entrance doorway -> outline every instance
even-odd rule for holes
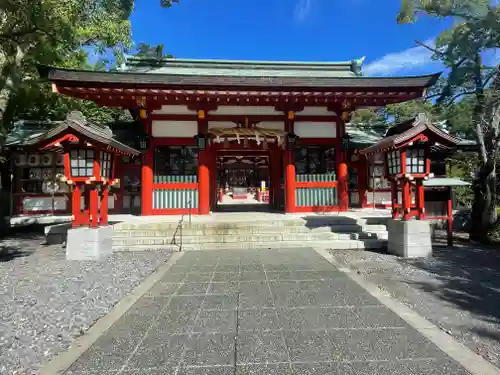
[[[229,212],[262,211],[271,211],[270,192],[270,158],[269,153],[262,153],[230,153],[218,154],[216,158],[217,172],[217,211]]]

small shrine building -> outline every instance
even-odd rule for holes
[[[366,206],[370,165],[355,152],[346,130],[352,112],[358,108],[383,106],[421,98],[429,87],[435,84],[439,74],[409,77],[363,77],[361,68],[362,60],[331,63],[232,61],[216,60],[156,59],[131,57],[123,70],[115,72],[100,72],[41,67],[42,76],[51,82],[55,93],[92,101],[102,106],[129,108],[140,127],[134,130],[141,155],[133,164],[140,180],[140,189],[137,193],[142,215],[180,214],[189,212],[204,215],[216,210],[224,200],[246,199],[253,194],[273,209],[288,213],[305,212],[347,211],[349,206]],[[349,184],[355,173],[359,174],[358,183]],[[117,164],[117,171],[129,167]]]

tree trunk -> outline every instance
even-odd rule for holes
[[[2,85],[0,88],[0,156],[4,155],[4,145],[12,120],[12,98],[15,91],[21,83],[22,68],[24,59],[26,55],[26,50],[20,46],[17,46],[15,55],[12,60],[8,58],[4,59],[4,65],[1,72],[3,76]],[[10,201],[10,194],[4,190],[5,186],[0,191],[0,236],[5,234],[11,224],[6,222],[6,218],[9,214],[11,202]],[[0,178],[4,181],[10,178],[10,172],[8,167],[6,168],[0,168]]]
[[[473,184],[474,196],[471,218],[470,239],[478,242],[487,242],[489,233],[494,227],[497,221],[496,206],[496,170],[494,161],[490,161],[480,168],[478,175]]]
[[[489,232],[494,228],[497,223],[497,214],[496,210],[497,196],[497,188],[496,165],[498,150],[500,143],[499,125],[500,121],[500,97],[498,97],[500,89],[500,64],[496,69],[491,88],[492,95],[487,101],[482,84],[482,79],[478,73],[476,79],[476,104],[474,108],[474,119],[479,150],[478,154],[480,161],[480,167],[473,184],[474,196],[474,202],[472,210],[471,219],[470,239],[474,241],[487,242],[489,238]],[[479,72],[480,60],[476,61]]]
[[[26,55],[26,49],[25,49],[18,45],[16,48],[16,53],[11,60],[7,56],[5,59],[4,66],[1,72],[4,78],[2,87],[0,89],[0,122],[2,129],[2,137],[0,146],[3,146],[3,142],[9,127],[9,119],[7,115],[10,100],[13,92],[21,83],[21,78],[23,61]]]

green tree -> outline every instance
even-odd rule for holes
[[[415,22],[419,14],[442,18],[450,18],[454,20],[453,26],[441,33],[436,40],[435,47],[425,46],[434,52],[434,57],[442,62],[450,71],[446,79],[440,87],[441,91],[437,97],[437,102],[443,104],[452,103],[465,96],[471,96],[472,110],[472,121],[475,137],[478,143],[478,153],[479,165],[474,182],[474,201],[472,215],[471,240],[487,241],[489,232],[497,222],[496,201],[496,162],[498,157],[500,142],[500,66],[496,60],[490,64],[484,59],[490,51],[500,48],[500,7],[487,0],[402,0],[401,9],[398,18],[399,23]]]
[[[362,130],[370,129],[374,131],[382,136],[385,132],[389,126],[387,112],[385,108],[368,107],[370,108],[360,108],[355,111],[352,115],[350,122],[350,124]]]
[[[5,0],[0,3],[0,119],[2,142],[13,120],[22,115],[43,111],[47,88],[39,82],[37,65],[56,65],[62,67],[87,67],[87,53],[83,48],[91,48],[98,52],[111,50],[118,61],[122,61],[124,54],[131,47],[130,26],[129,18],[133,7],[133,0]],[[33,107],[34,103],[41,108],[25,110],[26,106]]]
[[[412,118],[421,113],[426,113],[434,122],[441,121],[444,116],[443,112],[440,106],[435,105],[430,101],[424,99],[420,99],[402,103],[389,105],[381,108],[360,108],[355,111],[351,119],[351,124],[359,128],[368,128],[376,131],[383,135],[388,128],[395,124]]]

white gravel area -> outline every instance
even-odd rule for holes
[[[93,323],[108,312],[113,306],[159,266],[169,258],[170,252],[147,252],[115,253],[109,260],[102,262],[89,262],[66,261],[64,249],[59,246],[40,246],[41,237],[24,235],[20,238],[0,241],[0,374],[37,374],[41,363],[58,353],[68,348],[75,339],[86,332]]]
[[[366,251],[329,251],[339,263],[349,268],[380,288],[407,305],[478,354],[500,368],[500,251],[469,246],[458,246],[451,249],[436,247],[431,258],[418,260],[406,260],[392,255]]]

